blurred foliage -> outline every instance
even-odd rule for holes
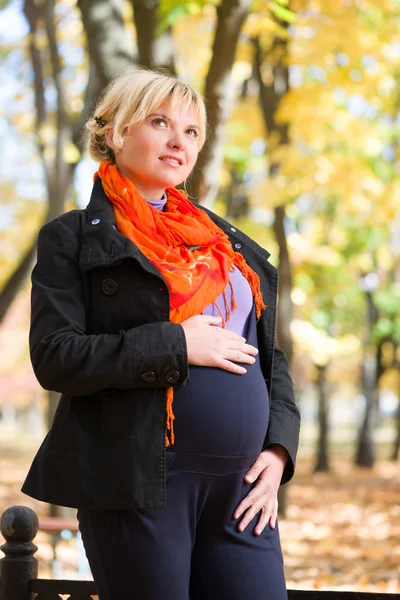
[[[360,345],[348,343],[350,334],[366,341],[366,301],[359,280],[368,271],[379,274],[379,288],[373,293],[378,313],[372,340],[376,345],[388,338],[394,343],[400,343],[400,231],[399,216],[400,196],[399,172],[400,142],[400,34],[399,0],[254,0],[240,39],[232,72],[235,102],[228,126],[217,208],[223,215],[238,185],[249,211],[235,222],[272,253],[271,261],[276,263],[277,247],[270,229],[274,207],[283,203],[287,205],[286,229],[294,278],[292,297],[295,307],[294,331],[297,355],[310,357],[330,351],[334,361],[342,353],[360,358]],[[177,70],[183,79],[202,91],[211,55],[217,0],[162,0],[159,16],[159,29],[172,28]],[[278,120],[289,125],[290,143],[284,147],[266,133],[258,97],[258,85],[254,77],[254,38],[258,37],[263,48],[269,49],[275,35],[287,36],[289,46],[289,91],[279,109]],[[0,200],[3,222],[0,250],[3,264],[0,285],[5,281],[30,237],[35,234],[44,212],[43,202],[26,197],[14,186],[19,176],[18,167],[0,172],[1,188]],[[13,89],[12,103],[0,100],[0,118],[7,123],[7,135],[17,136],[20,144],[33,140],[34,114],[31,70],[27,53],[28,35],[4,45],[2,49],[3,62]],[[80,15],[74,0],[57,0],[57,34],[67,92],[68,112],[79,113],[82,109],[87,76],[87,58]],[[41,181],[42,174],[32,148],[27,167],[32,181]],[[55,117],[40,133],[51,154]],[[280,175],[270,179],[267,155],[281,164]],[[55,110],[54,91],[49,79],[45,97],[48,110]],[[262,79],[269,83],[273,76],[272,65],[264,61]],[[67,160],[76,160],[76,147],[67,147]],[[127,2],[126,14],[127,28],[131,27],[131,8]],[[311,326],[307,341],[302,334],[305,321]],[[1,4],[3,14],[8,5],[18,6],[10,0]],[[279,19],[289,23],[287,33]]]

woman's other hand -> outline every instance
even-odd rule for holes
[[[221,317],[216,317],[204,315],[196,315],[188,319],[181,323],[185,333],[188,356],[188,363],[192,365],[213,367],[217,367],[238,374],[245,374],[247,369],[235,363],[252,364],[255,362],[254,356],[258,354],[258,349],[252,345],[246,344],[245,338],[231,331],[217,327],[221,322]]]
[[[254,531],[255,535],[260,535],[268,523],[273,530],[276,524],[278,509],[278,501],[277,496],[284,468],[289,457],[288,453],[284,447],[280,445],[273,445],[259,454],[259,457],[245,476],[245,481],[249,483],[255,483],[251,490],[238,506],[234,513],[234,518],[237,519],[244,514],[238,526],[239,531],[243,531],[256,515],[261,511],[260,517]]]

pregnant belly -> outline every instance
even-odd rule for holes
[[[245,365],[247,373],[243,375],[238,375],[216,368],[190,366],[190,383],[185,386],[174,387],[175,443],[169,450],[176,452],[207,454],[218,456],[243,456],[260,452],[262,448],[268,425],[269,415],[269,402],[267,388],[257,359],[253,365]]]

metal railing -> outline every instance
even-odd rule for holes
[[[0,562],[0,600],[31,600],[34,596],[35,600],[60,600],[61,595],[69,595],[69,600],[88,600],[96,596],[94,581],[85,581],[38,579],[38,562],[34,555],[37,550],[37,546],[33,542],[38,530],[38,519],[35,511],[23,506],[14,506],[6,510],[1,517],[1,532],[6,541],[1,548],[5,556]],[[310,590],[288,590],[289,600],[400,600],[400,594],[368,593],[354,592]],[[256,598],[247,600],[265,600]],[[133,594],[129,600],[134,600]]]

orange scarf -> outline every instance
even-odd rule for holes
[[[101,178],[104,191],[112,204],[119,232],[129,238],[160,272],[167,284],[170,294],[170,321],[176,323],[181,323],[190,317],[199,314],[210,304],[214,303],[222,319],[222,326],[225,327],[225,320],[215,301],[222,292],[224,297],[228,321],[231,313],[225,292],[226,284],[230,284],[232,291],[232,310],[237,308],[229,275],[235,264],[247,280],[252,290],[258,319],[265,306],[261,293],[259,277],[247,264],[243,256],[233,250],[228,237],[210,218],[204,211],[194,206],[183,191],[172,188],[166,188],[167,202],[163,211],[158,210],[141,197],[131,180],[119,173],[115,164],[103,160],[95,177]],[[173,387],[167,388],[167,428],[166,445],[174,444],[173,415],[172,407],[173,399]]]

